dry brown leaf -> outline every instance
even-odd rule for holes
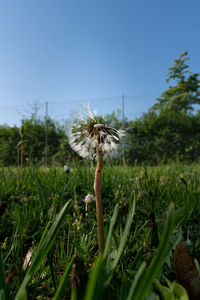
[[[31,261],[33,253],[34,248],[32,246],[28,251],[26,255],[23,263],[23,267],[22,267],[24,271],[25,271],[27,267],[31,264]]]
[[[77,299],[82,299],[82,295],[85,293],[85,289],[88,277],[86,271],[85,272],[85,267],[83,261],[80,257],[76,257],[74,263],[72,267],[72,289],[76,289]]]
[[[180,283],[187,291],[191,300],[200,300],[200,277],[192,258],[190,253],[187,247],[183,242],[179,242],[176,247],[174,253],[174,264],[176,277],[177,279]]]

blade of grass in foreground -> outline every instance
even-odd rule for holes
[[[176,299],[185,300],[189,300],[189,298],[187,293],[185,289],[185,288],[176,282],[175,281],[173,282],[168,281],[166,278],[164,278],[168,286],[169,287],[167,287],[163,285],[156,279],[154,281],[155,284],[157,289],[158,289],[164,300],[172,300]]]
[[[24,294],[24,291],[29,281],[34,275],[40,267],[43,262],[43,261],[53,244],[55,240],[56,236],[65,216],[66,212],[70,205],[70,201],[68,201],[61,210],[60,212],[57,216],[54,222],[48,232],[47,233],[48,224],[47,226],[38,246],[32,262],[29,269],[28,270],[22,283],[15,298],[17,300],[21,298],[22,294]]]
[[[116,221],[118,213],[119,205],[117,204],[114,209],[114,211],[111,221],[108,234],[106,241],[105,249],[104,252],[103,259],[106,259],[108,255],[109,251],[110,244],[112,236],[113,231]]]
[[[74,261],[74,259],[73,257],[71,261],[68,265],[63,276],[62,277],[59,285],[55,295],[53,299],[53,300],[57,300],[62,299],[62,295],[66,286],[66,282],[70,273],[72,265]]]
[[[101,260],[103,259],[99,256],[96,261],[90,273],[89,281],[88,282],[86,287],[86,291],[85,295],[84,300],[94,300],[102,299],[101,291],[102,291],[104,284],[104,271],[105,273],[104,262]]]
[[[136,275],[131,287],[127,300],[145,300],[152,286],[154,280],[160,269],[169,250],[169,246],[171,235],[173,230],[175,214],[174,206],[173,202],[169,207],[167,217],[165,228],[161,239],[157,253],[154,256],[148,268],[144,269],[144,265],[141,266]]]
[[[107,283],[111,280],[114,270],[119,260],[124,248],[125,244],[127,240],[131,225],[133,217],[135,210],[135,198],[132,202],[132,203],[128,217],[126,223],[123,235],[118,248],[117,255],[111,267],[111,270],[106,270],[107,259],[108,255],[111,238],[115,223],[117,218],[118,210],[118,205],[115,206],[114,212],[112,217],[110,226],[108,236],[106,243],[105,251],[103,259],[99,256],[94,266],[91,271],[89,280],[86,289],[86,293],[84,299],[85,300],[94,300],[102,299],[101,291],[105,288],[105,283],[107,279]]]
[[[111,267],[111,270],[114,270],[116,266],[117,265],[122,253],[128,237],[134,214],[135,210],[135,196],[134,199],[133,199],[129,214],[128,215],[124,231],[123,235],[120,241],[119,248],[118,246],[117,254],[115,258]]]

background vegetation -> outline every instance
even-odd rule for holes
[[[170,67],[168,72],[166,81],[174,84],[173,86],[169,85],[168,89],[164,91],[147,113],[144,113],[142,117],[135,120],[125,120],[125,127],[127,130],[127,137],[124,158],[128,164],[154,164],[165,163],[173,161],[198,162],[200,155],[200,113],[198,106],[200,103],[200,85],[199,74],[192,73],[186,63],[188,59],[187,51],[174,61],[174,66]],[[36,113],[33,113],[31,119],[22,119],[22,124],[24,133],[23,140],[24,161],[28,164],[45,164],[45,140],[46,120],[42,120],[38,118]],[[62,165],[70,161],[79,159],[77,155],[69,147],[66,127],[59,124],[48,118],[48,159],[50,164],[58,164]],[[19,127],[11,127],[4,125],[0,125],[0,166],[17,165],[17,159],[19,147],[18,144],[20,140]],[[114,114],[105,117],[117,128],[121,128],[124,123],[120,119],[120,115]]]

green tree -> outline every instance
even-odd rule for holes
[[[23,120],[22,123],[24,130],[24,157],[33,163],[37,163],[44,164],[45,162],[45,139],[46,125],[46,121],[41,120],[36,118],[33,119]],[[65,130],[52,120],[48,118],[47,122],[48,134],[48,159],[49,163],[63,163],[65,155],[67,158],[67,153],[71,149],[67,147],[68,139],[64,131]],[[66,152],[63,148],[64,144],[66,147]],[[61,147],[63,151],[61,153]]]
[[[12,128],[6,125],[1,125],[3,126],[0,126],[0,167],[12,165],[17,165],[17,145],[19,141],[19,128],[15,127],[17,126],[12,127]]]
[[[46,124],[46,120],[42,120],[38,118],[36,114],[32,114],[30,119],[22,119],[23,135],[23,159],[24,165],[33,164],[45,164],[45,140]],[[74,153],[69,145],[68,138],[65,132],[65,128],[52,120],[48,118],[48,160],[49,164],[59,164],[63,165],[67,162],[71,161],[78,156]],[[21,147],[19,143],[20,139],[19,128],[15,126],[11,127],[3,124],[0,128],[0,167],[12,165],[17,165],[20,161],[20,153]]]
[[[195,74],[188,70],[189,66],[185,63],[188,59],[187,52],[184,52],[179,58],[174,61],[175,63],[173,67],[170,67],[167,76],[167,83],[171,80],[175,80],[175,85],[169,86],[167,90],[162,93],[161,97],[157,99],[157,103],[151,107],[149,111],[140,118],[132,122],[131,140],[133,145],[128,154],[128,157],[130,161],[138,160],[140,162],[144,161],[152,163],[166,162],[170,160],[174,160],[178,158],[182,160],[191,161],[197,160],[200,155],[200,112],[195,109],[200,102],[200,94],[199,90],[200,86],[200,82],[198,78],[199,74]]]
[[[176,84],[173,86],[169,86],[167,90],[162,93],[161,97],[156,100],[158,101],[151,109],[159,112],[163,110],[169,110],[178,112],[180,110],[189,115],[194,109],[194,105],[200,104],[200,80],[198,79],[199,75],[198,73],[193,73],[189,70],[189,66],[186,63],[187,60],[189,60],[187,51],[181,54],[179,58],[174,60],[175,64],[171,68],[170,66],[166,81],[167,83],[172,80],[176,80]]]

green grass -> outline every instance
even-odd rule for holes
[[[69,174],[65,174],[62,168],[27,168],[23,170],[12,168],[0,169],[0,238],[1,246],[0,295],[2,299],[97,299],[97,290],[99,299],[147,299],[148,295],[153,299],[162,299],[158,288],[164,277],[173,282],[175,278],[172,250],[180,239],[186,242],[194,258],[200,261],[200,231],[199,227],[200,205],[200,165],[176,165],[152,167],[105,166],[102,172],[101,181],[105,231],[107,239],[104,257],[97,259],[98,254],[95,203],[89,204],[87,213],[83,199],[89,193],[93,194],[94,166],[72,168]],[[84,281],[80,289],[74,284],[73,293],[71,287],[73,279],[72,273],[81,277],[84,272],[89,279]],[[32,262],[24,272],[22,266],[27,252],[32,246],[34,250]],[[85,270],[74,270],[73,264],[77,257],[83,262]],[[155,225],[153,229],[148,225],[152,213],[155,217]]]

